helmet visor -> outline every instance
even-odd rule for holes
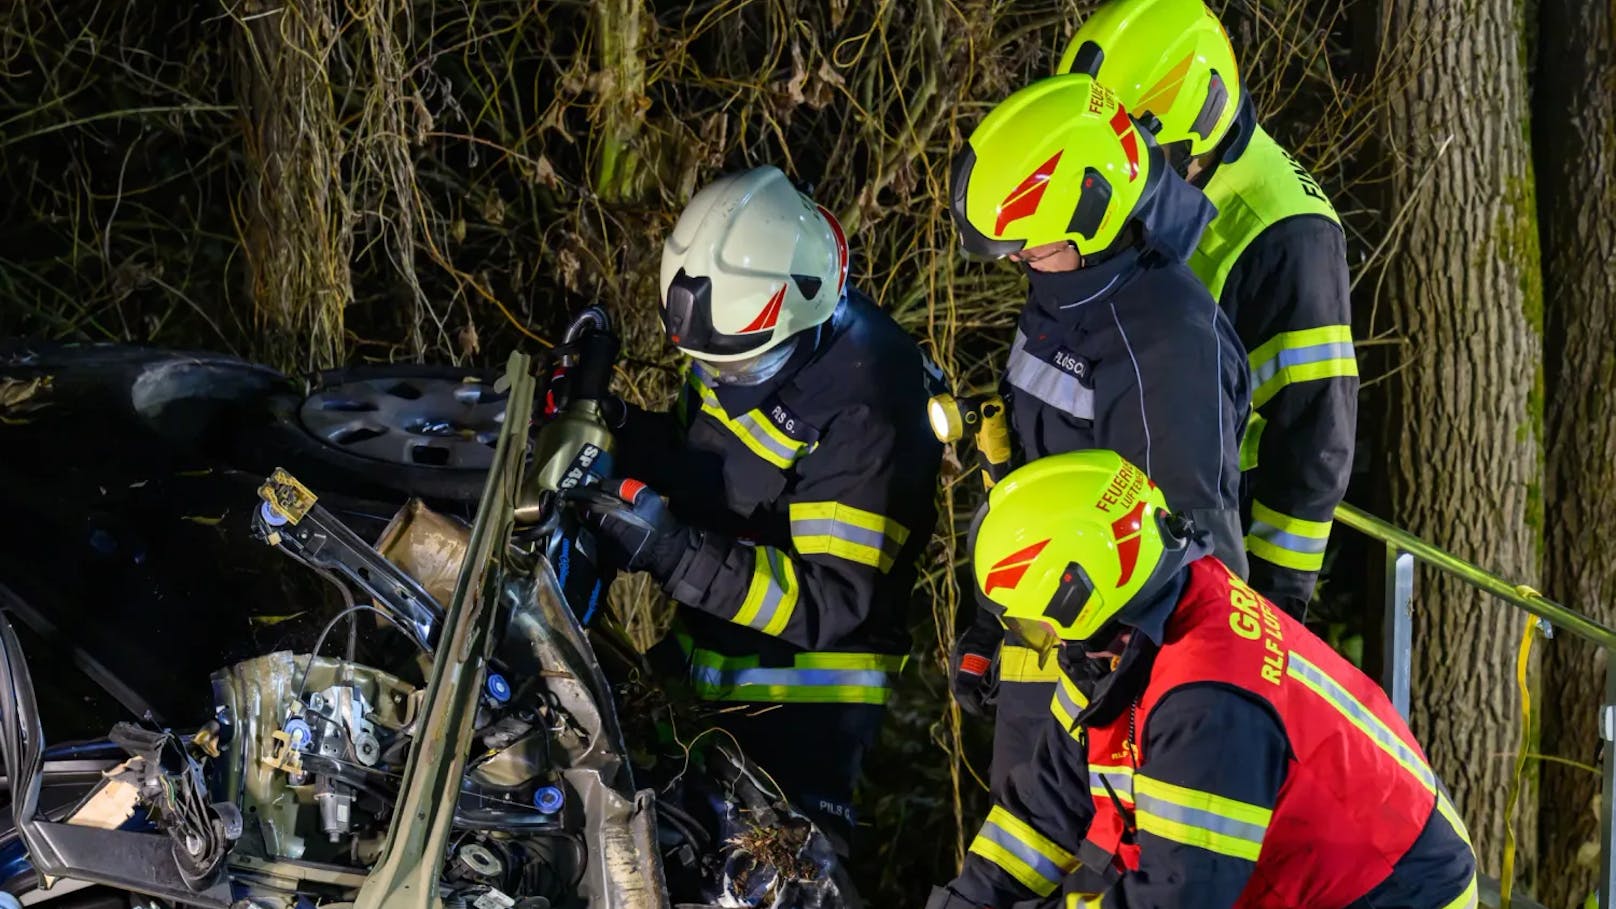
[[[774,377],[787,362],[797,348],[797,338],[793,337],[761,354],[741,360],[727,361],[700,361],[702,366],[719,385],[751,386],[763,383]]]
[[[1008,631],[1018,638],[1021,645],[1038,653],[1040,667],[1046,665],[1050,656],[1061,645],[1062,640],[1051,623],[1036,619],[1019,618],[1006,615],[1001,617],[1001,621]]]

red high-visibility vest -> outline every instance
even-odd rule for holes
[[[1185,684],[1222,683],[1255,694],[1273,706],[1294,753],[1256,856],[1256,869],[1237,907],[1346,907],[1386,879],[1430,819],[1437,803],[1437,781],[1418,743],[1378,686],[1297,622],[1252,591],[1212,556],[1192,564],[1187,585],[1169,622],[1146,687],[1135,706],[1108,725],[1087,730],[1092,790],[1097,810],[1088,839],[1127,869],[1138,868],[1139,848],[1133,840],[1139,817],[1131,771],[1150,762],[1141,747],[1152,708],[1167,694]],[[1241,761],[1240,741],[1223,742],[1227,761]]]

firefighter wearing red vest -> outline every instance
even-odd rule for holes
[[[1057,71],[1087,73],[1114,89],[1131,114],[1161,124],[1155,138],[1175,163],[1219,210],[1189,258],[1189,266],[1217,300],[1248,352],[1254,412],[1241,448],[1250,585],[1294,616],[1303,616],[1322,565],[1334,510],[1346,491],[1352,462],[1357,408],[1358,372],[1353,348],[1345,239],[1338,215],[1316,181],[1256,121],[1254,106],[1241,81],[1233,49],[1220,22],[1201,0],[1110,0],[1088,17],[1069,42]]]
[[[1150,478],[1112,451],[1086,451],[1046,457],[1016,471],[995,487],[975,530],[974,561],[978,589],[1000,610],[1003,623],[1061,667],[1062,676],[1033,759],[1017,768],[974,841],[960,876],[933,893],[929,908],[1002,907],[1033,899],[1073,907],[1383,907],[1467,909],[1478,904],[1474,857],[1464,825],[1412,734],[1377,685],[1211,557],[1187,516],[1173,513]]]

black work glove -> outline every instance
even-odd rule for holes
[[[690,540],[690,529],[672,515],[656,492],[641,482],[631,479],[612,479],[602,484],[569,491],[568,498],[581,505],[586,522],[593,528],[600,546],[601,561],[623,570],[648,572],[660,583],[665,583],[675,570]]]
[[[988,718],[996,684],[996,675],[992,670],[1003,636],[1003,628],[992,614],[982,609],[975,620],[956,641],[950,655],[950,684],[954,698],[964,713],[979,718]]]

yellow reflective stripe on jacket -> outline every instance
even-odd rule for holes
[[[1460,895],[1448,903],[1444,904],[1440,909],[1476,909],[1479,904],[1479,890],[1477,877],[1473,873],[1468,885]]]
[[[1063,677],[1056,659],[1052,656],[1040,666],[1040,654],[1035,650],[1025,647],[1006,643],[1001,646],[999,662],[999,682],[1037,682],[1042,683],[1053,682]]]
[[[993,863],[1040,897],[1047,897],[1059,886],[1062,879],[1078,867],[1076,858],[1002,807],[995,806],[970,846],[969,851]]]
[[[889,674],[900,671],[908,656],[869,653],[809,652],[797,654],[789,667],[764,667],[757,656],[730,656],[694,647],[688,635],[679,635],[679,643],[689,656],[691,681],[698,696],[706,700],[772,703],[855,703],[884,704],[889,691]]]
[[[909,531],[896,521],[881,515],[837,502],[792,502],[789,507],[790,530],[796,551],[803,554],[828,554],[879,569],[884,572],[889,570],[902,546],[909,536]]]
[[[1210,793],[1171,784],[1141,774],[1134,776],[1135,818],[1139,830],[1180,843],[1254,862],[1258,857],[1272,814],[1272,810]]]
[[[715,392],[702,381],[697,370],[693,368],[687,372],[688,382],[700,401],[701,411],[720,423],[744,444],[752,452],[770,464],[783,469],[788,468],[807,452],[807,444],[791,438],[779,430],[762,410],[754,409],[732,419],[721,405]]]
[[[1073,681],[1063,673],[1059,677],[1055,686],[1051,702],[1051,712],[1071,737],[1079,742],[1083,741],[1082,729],[1076,724],[1076,718],[1088,704],[1088,700]]]
[[[748,591],[740,609],[732,619],[735,623],[749,626],[766,634],[779,635],[786,628],[798,601],[800,589],[796,568],[790,558],[775,547],[759,546],[754,549],[754,572]]]
[[[1436,791],[1436,779],[1434,774],[1420,755],[1408,746],[1370,710],[1320,669],[1293,651],[1288,654],[1286,673],[1317,694],[1419,780],[1428,791]]]
[[[1467,846],[1474,848],[1467,828],[1458,812],[1445,791],[1438,786],[1436,793],[1436,809]]]
[[[1350,327],[1345,325],[1329,325],[1315,328],[1278,333],[1249,354],[1252,379],[1252,407],[1259,408],[1287,385],[1314,380],[1358,374]]]
[[[1289,516],[1254,500],[1252,507],[1252,523],[1246,539],[1246,548],[1249,553],[1276,565],[1301,571],[1317,571],[1321,569],[1332,523],[1328,521],[1312,521]]]
[[[1103,894],[1086,894],[1073,892],[1066,895],[1066,909],[1103,909],[1104,901]]]
[[[1109,800],[1114,795],[1126,807],[1134,805],[1135,776],[1133,767],[1128,765],[1107,765],[1089,764],[1089,782],[1090,792],[1095,798]]]
[[[1258,466],[1260,458],[1260,450],[1261,438],[1267,423],[1266,419],[1256,412],[1252,411],[1241,443],[1239,455],[1239,468],[1242,472],[1250,470]]]

